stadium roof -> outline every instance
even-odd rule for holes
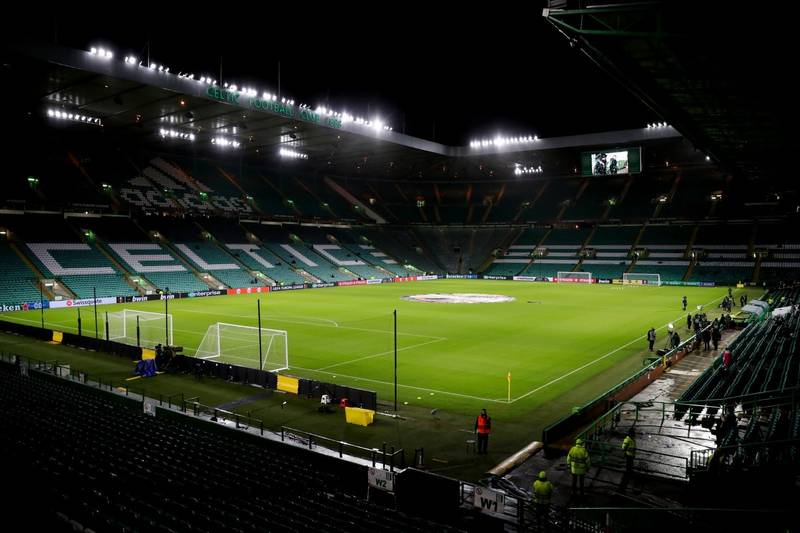
[[[673,125],[698,148],[710,154],[728,172],[752,178],[764,177],[779,178],[786,175],[785,157],[793,150],[789,118],[798,106],[786,73],[790,65],[784,61],[793,32],[784,27],[793,17],[781,17],[779,11],[757,9],[752,4],[685,2],[617,2],[607,5],[575,0],[551,0],[543,16],[567,38],[570,46],[581,51],[635,95],[663,120]]]
[[[18,47],[19,67],[13,71],[24,88],[31,110],[56,123],[59,117],[80,119],[84,128],[98,127],[92,120],[101,121],[103,130],[113,132],[134,143],[202,153],[220,150],[235,151],[248,157],[275,162],[283,149],[292,159],[303,158],[293,164],[332,174],[401,177],[433,176],[448,177],[477,177],[471,169],[480,168],[489,177],[495,169],[543,165],[551,175],[572,173],[576,160],[559,156],[566,150],[572,153],[592,147],[634,145],[681,140],[679,133],[668,126],[540,139],[534,137],[491,139],[465,146],[450,146],[399,133],[381,125],[361,123],[321,110],[307,108],[262,92],[222,87],[200,76],[165,70],[163,65],[151,65],[121,57],[106,57],[106,50],[86,51],[39,43]]]

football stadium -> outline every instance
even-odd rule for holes
[[[784,35],[761,24],[762,14],[689,8],[683,2],[612,3],[548,0],[528,13],[491,14],[481,25],[518,18],[490,71],[426,36],[385,45],[369,31],[353,41],[305,41],[309,54],[298,52],[299,33],[261,35],[265,21],[151,18],[112,27],[61,13],[37,24],[21,15],[2,46],[7,129],[0,214],[0,391],[6,517],[23,529],[58,531],[567,531],[794,530],[800,446],[800,199],[788,168],[790,95],[779,53]],[[440,37],[458,39],[463,30],[448,27]],[[366,45],[382,64],[368,66]]]

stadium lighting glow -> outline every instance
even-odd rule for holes
[[[647,125],[647,129],[656,129],[665,128],[669,125],[665,122],[658,122],[656,123],[648,123]]]
[[[102,126],[102,121],[100,118],[74,113],[69,113],[58,110],[51,109],[47,109],[46,113],[48,117],[82,123]]]
[[[191,133],[187,133],[178,131],[179,130],[161,128],[159,131],[159,135],[163,138],[170,138],[187,140],[191,141],[195,141],[195,134]]]
[[[308,159],[308,155],[303,153],[292,150],[291,149],[281,148],[279,151],[279,155],[282,157],[298,159]]]
[[[112,51],[108,49],[101,47],[91,47],[89,51],[91,54],[104,59],[112,59],[114,55]]]
[[[526,167],[516,164],[514,172],[515,175],[532,174],[539,174],[543,172],[542,166],[540,165],[537,167]]]
[[[711,160],[710,156],[706,155],[705,157],[705,161],[707,161],[707,162]]]
[[[164,65],[160,65],[154,62],[150,63],[142,63],[136,56],[128,55],[124,57],[125,63],[134,65],[137,64],[141,67],[160,72],[165,74],[170,72],[170,68]],[[179,72],[178,77],[191,80],[210,85],[218,85],[218,82],[210,76],[202,76],[196,79],[193,73],[187,73]],[[250,87],[246,87],[239,89],[237,85],[225,82],[224,87],[241,93],[251,97],[257,97],[259,92],[256,88]],[[112,59],[115,55],[109,48],[93,46],[89,51],[92,55],[106,59]],[[263,100],[277,101],[279,96],[265,91],[263,95]],[[295,106],[295,100],[287,97],[282,97],[281,102],[287,105]],[[329,110],[328,115],[341,117],[342,115]]]
[[[225,148],[230,147],[235,148],[239,148],[242,144],[238,141],[228,139],[224,137],[219,136],[211,139],[211,143],[215,145]]]
[[[538,136],[519,136],[511,137],[497,136],[492,139],[479,139],[471,140],[469,143],[470,148],[478,148],[490,146],[496,146],[500,147],[508,145],[518,145],[529,144],[539,141]]]

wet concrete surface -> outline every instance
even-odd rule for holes
[[[585,478],[586,497],[571,494],[572,478],[564,455],[549,457],[540,452],[506,475],[505,479],[529,493],[540,470],[544,470],[556,488],[552,503],[561,506],[588,505],[592,506],[619,505],[671,507],[680,506],[686,495],[687,482],[685,478],[687,462],[692,450],[710,449],[715,446],[715,435],[697,420],[693,425],[688,424],[686,414],[676,421],[672,405],[695,379],[700,376],[738,335],[740,330],[724,331],[718,350],[696,350],[687,355],[645,389],[623,404],[614,427],[597,436],[604,449],[591,451],[594,464]],[[634,474],[629,476],[624,475],[624,456],[620,445],[630,427],[635,429],[637,446]]]

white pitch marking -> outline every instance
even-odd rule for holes
[[[596,359],[585,364],[571,371],[512,400],[510,403],[514,403],[519,400],[524,398],[563,379],[616,353],[622,349],[632,344],[640,341],[647,336],[643,335],[601,356]],[[681,319],[684,315],[683,314],[670,322],[658,328],[657,331],[666,328],[669,323],[674,323]],[[723,295],[704,304],[703,307],[708,305],[723,298]]]
[[[372,358],[394,353],[394,349],[386,351],[354,359],[333,364],[317,369],[317,371],[321,371],[340,366]],[[447,340],[446,338],[441,338],[400,348],[397,349],[398,352],[420,347],[426,345]]]

